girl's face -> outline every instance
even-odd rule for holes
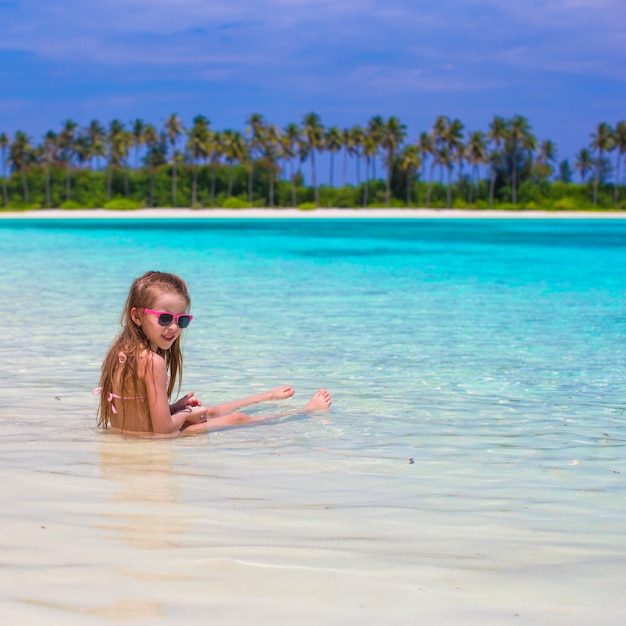
[[[158,321],[159,316],[157,315],[146,313],[137,308],[133,308],[131,314],[132,320],[142,328],[149,342],[151,348],[154,352],[158,349],[164,350],[168,350],[179,337],[181,330],[176,321],[172,321],[170,325],[166,326],[161,326]],[[150,308],[161,313],[170,313],[174,315],[185,313],[187,308],[187,301],[181,296],[174,293],[163,293],[156,298]]]

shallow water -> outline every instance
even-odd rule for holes
[[[617,625],[626,607],[622,591],[626,579],[624,419],[626,223],[619,220],[124,220],[0,221],[0,280],[5,308],[5,336],[0,348],[0,471],[3,478],[0,548],[0,618],[7,623],[97,624],[119,621],[205,623],[208,614],[222,622],[332,624],[430,621],[449,624],[588,624],[591,619]],[[185,390],[192,390],[209,404],[285,383],[298,389],[286,406],[295,408],[320,386],[334,393],[332,412],[312,418],[301,417],[173,441],[138,441],[96,431],[93,389],[97,384],[101,359],[117,329],[119,313],[131,279],[151,268],[178,272],[190,283],[194,321],[185,334]]]

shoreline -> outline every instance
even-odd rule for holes
[[[242,209],[223,209],[155,208],[153,209],[121,210],[89,209],[43,209],[20,211],[0,211],[0,219],[81,219],[90,218],[113,219],[180,219],[199,218],[203,219],[246,218],[299,218],[303,219],[338,218],[388,218],[399,219],[466,218],[539,219],[626,219],[626,211],[581,211],[495,210],[451,209],[392,209],[361,209],[323,208],[311,210],[302,210],[289,208],[271,209],[262,208]]]

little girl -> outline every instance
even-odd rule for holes
[[[246,406],[265,401],[285,399],[295,394],[293,388],[284,386],[240,400],[204,407],[192,391],[172,404],[168,403],[177,382],[179,390],[182,381],[183,359],[179,340],[182,330],[188,327],[193,318],[189,313],[190,299],[185,281],[176,275],[159,272],[147,272],[132,283],[121,318],[122,331],[110,348],[103,363],[99,390],[101,394],[98,425],[132,435],[172,436],[204,432],[235,425],[271,419],[279,416],[274,415],[253,417],[236,411]],[[319,389],[302,411],[328,410],[331,403],[330,393]]]

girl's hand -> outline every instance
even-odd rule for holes
[[[202,423],[207,421],[207,417],[205,408],[200,407],[188,407],[183,410],[185,418],[185,424],[189,425]]]
[[[191,407],[200,407],[202,404],[200,398],[193,397],[195,392],[189,392],[169,407],[172,414],[185,410]]]

